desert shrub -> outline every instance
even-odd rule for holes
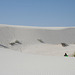
[[[45,42],[40,39],[37,39],[39,42],[43,43]]]
[[[64,47],[69,46],[69,45],[65,43],[61,43],[62,46]]]
[[[75,57],[75,51],[72,56]]]
[[[15,42],[11,42],[10,45],[12,45],[12,46],[16,44],[21,44],[21,41],[20,43],[17,39]]]
[[[16,43],[20,44],[22,43],[17,40],[15,42]]]
[[[12,46],[16,44],[13,42],[9,44],[12,45]]]
[[[66,52],[64,56],[68,57],[68,54]]]

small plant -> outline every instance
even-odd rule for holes
[[[15,42],[16,43],[20,44],[22,43],[17,40]]]
[[[9,44],[12,45],[12,46],[16,44],[13,42]]]
[[[12,44],[12,46],[16,44],[21,44],[21,41],[20,43],[17,39],[16,41],[10,43],[11,46]]]
[[[65,43],[61,43],[62,46],[64,47],[69,46],[69,45]]]
[[[64,56],[67,57],[68,57],[68,54],[66,52]]]
[[[45,42],[40,39],[37,39],[39,42],[43,43]]]
[[[72,56],[75,57],[75,51]]]

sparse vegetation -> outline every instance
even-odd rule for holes
[[[66,52],[64,56],[67,57],[68,57],[68,56]]]
[[[40,39],[37,39],[39,42],[43,43],[45,42]]]
[[[65,43],[61,43],[62,46],[64,47],[69,46],[69,45]]]
[[[17,40],[15,42],[11,42],[10,45],[12,45],[12,46],[16,44],[23,44]]]
[[[15,42],[16,43],[20,44],[22,43],[17,40]]]
[[[9,44],[12,45],[12,46],[16,44],[13,42]]]
[[[73,57],[75,57],[75,51],[72,56]]]

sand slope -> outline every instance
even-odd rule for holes
[[[6,49],[4,49],[0,48],[0,75],[75,75],[75,58],[71,57],[73,58],[69,57],[70,58],[64,57],[58,57],[54,56],[50,57],[52,56],[48,56],[34,55],[21,53],[19,52]]]
[[[19,51],[27,53],[41,54],[48,55],[64,55],[65,52],[69,53],[70,55],[75,51],[74,47],[75,49],[74,43],[75,45],[75,27],[48,27],[50,28],[46,27],[32,27],[22,26],[6,25],[0,25],[0,47],[2,48],[6,48]],[[73,46],[69,46],[68,48],[61,48],[63,47],[59,45],[62,43],[73,44]],[[13,45],[9,44],[12,43],[13,43],[17,40],[21,43],[16,43]],[[41,41],[41,42],[39,41],[40,39]]]
[[[44,42],[50,44],[60,44],[62,42],[73,44],[75,43],[75,28],[73,27],[67,27],[69,28],[65,27],[60,27],[62,28],[58,27],[59,28],[55,27],[51,28],[53,27],[49,28],[51,27],[47,28],[37,27],[30,27],[20,26],[6,25],[0,25],[0,44],[2,44],[8,47],[10,47],[9,44],[11,42],[15,42],[13,41],[18,40],[23,44],[21,45],[27,46],[28,45],[41,43],[37,40],[40,39]]]

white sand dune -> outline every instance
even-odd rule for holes
[[[0,24],[0,75],[75,75],[75,58],[71,56],[74,54],[75,50],[75,27],[33,27],[23,26],[7,25]],[[65,47],[64,47],[60,44],[62,43],[65,43],[69,45]],[[64,57],[65,52],[66,53],[70,56],[68,57]]]
[[[21,51],[22,52],[37,53],[39,52],[39,54],[42,53],[40,54],[57,55],[55,54],[54,54],[56,49],[57,51],[56,50],[58,56],[59,55],[63,55],[63,53],[70,51],[68,50],[73,50],[69,52],[73,52],[72,51],[74,52],[75,48],[74,50],[75,46],[74,48],[75,40],[75,27],[48,27],[50,28],[46,27],[31,27],[23,26],[7,25],[0,25],[0,47],[4,47],[3,46],[10,49],[15,50]],[[73,49],[72,46],[70,46],[66,49],[67,48],[61,48],[63,47],[59,45],[62,43],[73,44]],[[10,43],[14,43],[17,39],[21,44],[15,43],[13,47],[13,45],[10,45]],[[38,40],[40,40],[44,43],[42,43]],[[60,49],[55,48],[57,47]],[[54,53],[52,53],[53,51]],[[55,46],[56,45],[58,46]],[[58,53],[59,51],[59,54]]]

